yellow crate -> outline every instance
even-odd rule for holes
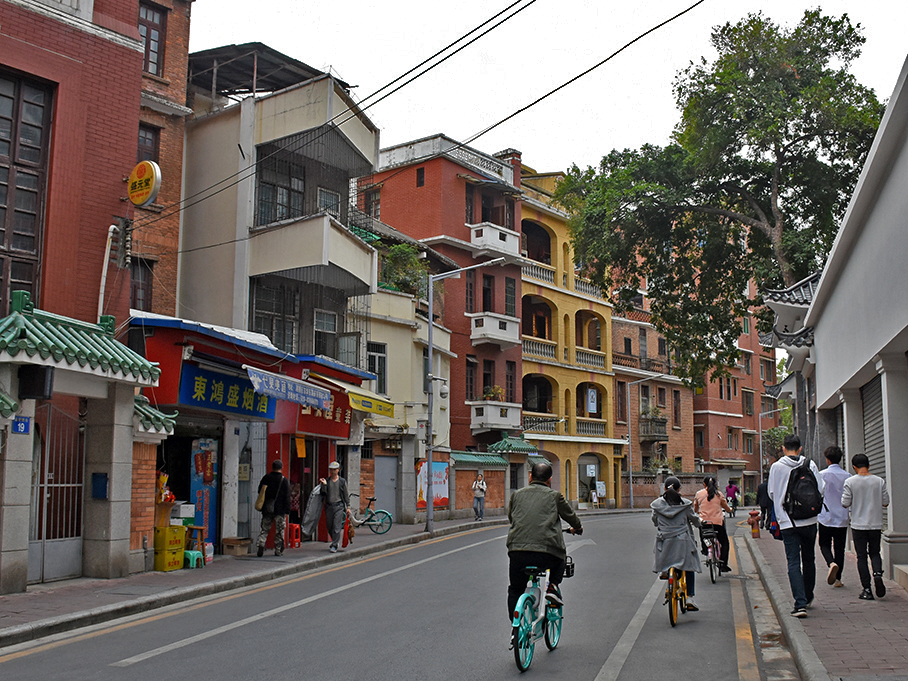
[[[184,558],[184,550],[181,548],[176,550],[156,550],[154,560],[154,571],[171,571],[183,568]]]
[[[175,525],[170,526],[154,528],[154,551],[184,549],[185,545],[186,530],[185,526]]]

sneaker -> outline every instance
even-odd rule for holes
[[[667,580],[669,576],[668,577],[668,572],[661,572],[659,576],[659,579],[662,580]]]
[[[517,640],[517,628],[513,626],[512,631],[510,636],[508,649],[511,650],[515,648]]]
[[[336,553],[338,550],[337,546],[331,545],[329,549],[330,552],[332,553]]]
[[[868,588],[862,591],[858,598],[862,600],[874,600],[873,592]]]
[[[257,557],[262,557],[264,553],[264,546],[260,544],[257,548]]]
[[[806,608],[800,607],[795,607],[790,614],[795,617],[800,619],[802,618],[806,618],[807,616]]]
[[[275,551],[274,555],[277,557],[279,557],[283,555],[283,554],[282,550],[281,552]]]
[[[560,607],[564,604],[559,590],[557,586],[550,584],[549,585],[546,592],[546,599],[551,606]]]
[[[723,573],[727,572],[731,572],[733,570],[726,564],[720,566],[720,571]]]
[[[844,585],[840,580],[836,580],[834,584],[833,583],[833,587],[838,588],[844,587]]]
[[[882,573],[874,573],[874,582],[876,594],[877,597],[880,598],[884,597],[886,593],[886,588],[882,577]]]
[[[815,599],[811,598],[806,602],[806,608],[812,608],[813,600]]]
[[[827,584],[832,585],[837,581],[838,565],[834,562],[829,565],[829,568],[827,578]]]
[[[695,612],[699,611],[699,608],[694,601],[692,597],[687,597],[686,604],[687,611],[691,612]]]

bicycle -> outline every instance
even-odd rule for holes
[[[731,511],[730,516],[735,517],[738,505],[738,501],[737,496],[728,496],[727,501],[730,507],[731,507]]]
[[[549,581],[547,569],[530,566],[524,569],[529,581],[525,592],[519,598],[512,620],[512,641],[516,665],[522,673],[530,667],[534,654],[536,641],[543,638],[548,649],[555,650],[561,638],[563,618],[563,606],[556,606],[544,599]],[[566,556],[564,578],[572,577],[574,573],[574,564],[571,556]],[[539,613],[539,604],[545,600],[544,612]],[[571,532],[568,528],[563,532]]]
[[[367,497],[368,503],[363,517],[357,517],[351,506],[349,513],[351,522],[356,527],[364,525],[368,526],[371,531],[376,534],[383,534],[389,531],[393,523],[392,515],[388,511],[382,510],[376,510],[372,508],[373,504],[377,499],[374,497]],[[360,495],[356,493],[350,493],[349,497],[359,497]]]
[[[687,598],[686,575],[684,571],[678,568],[669,568],[667,584],[665,595],[665,602],[668,606],[669,614],[669,620],[672,627],[676,626],[679,611],[684,614],[687,610]]]
[[[706,546],[707,552],[706,563],[708,567],[711,581],[714,585],[721,572],[721,546],[718,539],[717,530],[712,526],[701,528],[701,537]]]

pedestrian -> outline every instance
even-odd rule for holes
[[[345,518],[350,506],[347,482],[344,478],[339,476],[340,464],[336,461],[332,461],[329,465],[329,478],[320,478],[321,488],[320,493],[325,497],[326,523],[331,541],[329,551],[335,553],[338,549],[338,544],[342,537]]]
[[[867,562],[869,557],[873,572],[873,579],[877,597],[883,597],[887,591],[882,576],[882,562],[880,552],[881,535],[883,524],[882,509],[889,505],[889,496],[886,483],[883,479],[869,472],[869,459],[864,453],[852,456],[852,465],[856,474],[848,478],[844,483],[841,501],[843,507],[851,509],[851,523],[853,544],[857,558],[857,567],[863,589],[858,598],[865,600],[874,600],[870,587],[871,582]]]
[[[764,481],[758,485],[756,496],[757,502],[761,510],[760,526],[764,529],[769,529],[770,516],[770,512],[772,505],[772,501],[768,493],[768,482]]]
[[[728,503],[731,507],[731,516],[735,516],[738,505],[738,498],[739,488],[733,480],[729,480],[728,484],[725,491]]]
[[[843,587],[841,580],[847,536],[849,513],[841,504],[844,483],[849,476],[840,465],[843,457],[843,451],[838,446],[830,446],[823,452],[828,466],[819,473],[824,482],[824,505],[818,517],[819,546],[828,568],[827,583],[836,587]]]
[[[681,482],[676,476],[665,478],[663,495],[651,502],[652,520],[657,529],[654,551],[654,563],[653,572],[660,572],[660,578],[666,579],[668,570],[674,568],[685,570],[687,591],[687,610],[693,612],[700,610],[694,601],[695,591],[695,575],[702,570],[692,526],[700,526],[700,519],[694,511],[691,501],[681,497],[680,492]]]
[[[288,481],[281,472],[282,468],[282,461],[278,459],[273,461],[271,472],[262,477],[258,487],[259,494],[264,486],[266,488],[262,512],[261,529],[257,541],[257,557],[263,557],[265,543],[272,524],[275,528],[274,543],[274,556],[281,556],[284,550],[285,518],[290,509],[290,490]]]
[[[702,555],[708,555],[706,542],[703,537],[704,530],[713,529],[720,543],[720,572],[728,572],[732,569],[728,566],[729,548],[729,541],[725,525],[724,512],[732,512],[726,500],[719,492],[716,479],[712,476],[706,476],[703,480],[704,488],[698,491],[693,502],[693,511],[699,515],[701,523],[700,529],[701,551]]]
[[[802,618],[807,617],[806,608],[813,602],[816,579],[815,550],[817,531],[817,516],[798,519],[790,517],[785,507],[791,508],[786,498],[794,470],[802,471],[804,465],[810,470],[821,495],[823,482],[815,463],[803,456],[800,438],[794,434],[789,434],[783,440],[783,454],[770,468],[768,490],[780,528],[787,558],[789,583],[794,600],[793,617]]]
[[[473,502],[473,506],[475,521],[483,521],[485,496],[487,485],[482,474],[478,474],[477,479],[473,482],[472,487],[474,497]]]

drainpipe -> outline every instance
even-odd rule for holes
[[[108,233],[102,266],[102,271],[100,285],[98,308],[98,319],[103,315],[103,307],[106,285],[107,273],[109,266],[109,259],[113,235],[119,231],[119,226],[111,224],[109,228]]]

